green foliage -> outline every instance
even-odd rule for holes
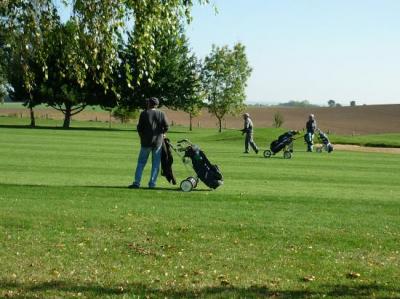
[[[105,107],[114,107],[119,96],[120,87],[118,83],[119,75],[117,70],[122,63],[125,77],[136,81],[137,85],[145,79],[151,83],[155,73],[159,66],[160,50],[156,43],[160,41],[156,37],[179,32],[181,21],[190,19],[190,10],[194,1],[171,0],[167,2],[160,0],[119,1],[115,0],[94,1],[66,0],[62,2],[73,7],[73,15],[66,25],[60,23],[60,18],[55,7],[55,1],[47,0],[30,1],[26,0],[2,1],[0,8],[0,25],[3,32],[8,32],[6,41],[11,45],[12,55],[7,68],[14,71],[8,73],[8,82],[12,84],[13,99],[25,101],[30,108],[43,102],[57,108],[65,113],[65,126],[68,127],[70,116],[80,111],[88,104],[99,104]],[[124,32],[128,31],[128,24],[134,23],[131,47],[128,51],[134,49],[136,57],[135,64],[131,67],[118,59],[118,52]],[[135,78],[132,78],[132,70],[135,70]],[[200,0],[200,4],[208,2]]]
[[[398,252],[398,236],[400,229],[399,155],[335,152],[328,154],[307,153],[295,148],[293,160],[283,160],[279,154],[269,159],[241,155],[243,139],[229,139],[239,134],[230,130],[218,135],[210,129],[184,133],[204,149],[212,162],[219,165],[225,177],[225,184],[215,191],[210,191],[200,182],[196,192],[186,193],[176,191],[160,176],[157,190],[130,190],[125,187],[131,182],[139,148],[137,136],[132,130],[78,129],[70,131],[51,129],[33,130],[3,127],[0,131],[0,246],[0,297],[23,298],[136,298],[263,298],[267,297],[300,298],[310,297],[317,298],[399,298],[398,278],[400,263]],[[188,171],[177,158],[174,165],[178,180],[188,176]],[[181,139],[183,130],[172,129],[168,136],[174,141]],[[269,137],[275,130],[267,129],[257,133]],[[351,278],[349,273],[360,273],[360,278]],[[144,180],[149,176],[149,165],[144,172]],[[314,281],[304,281],[308,276],[315,276]]]
[[[100,105],[104,107],[114,107],[117,103],[117,95],[103,86],[96,78],[97,68],[85,67],[85,83],[80,85],[80,79],[76,67],[79,62],[75,60],[76,53],[81,49],[82,45],[77,38],[78,30],[78,25],[71,20],[64,24],[59,23],[49,35],[48,45],[49,44],[47,62],[48,67],[47,73],[40,84],[40,94],[42,98],[46,99],[46,103],[50,106],[64,113],[65,116],[64,127],[68,129],[71,116],[81,112],[87,105]],[[97,53],[101,55],[104,53]]]
[[[6,88],[7,81],[6,78],[7,77],[6,72],[6,61],[8,60],[7,49],[8,47],[6,43],[4,29],[0,26],[0,102],[4,104],[5,97],[7,93]],[[1,26],[1,22],[0,25]]]
[[[279,128],[283,125],[284,121],[284,118],[282,114],[278,111],[274,114],[273,119],[273,127],[278,128]]]
[[[24,100],[28,106],[32,107],[41,101],[36,96],[37,87],[36,77],[39,72],[46,73],[47,66],[45,61],[47,56],[45,39],[48,32],[52,29],[58,18],[55,8],[51,1],[47,0],[30,1],[24,0],[16,0],[3,2],[0,9],[0,26],[6,33],[4,37],[10,51],[6,67],[7,69],[7,81],[13,86],[14,92],[12,96],[16,100]]]
[[[120,120],[121,123],[128,123],[130,120],[135,119],[138,117],[138,110],[135,110],[121,106],[117,106],[112,112],[112,116],[117,119]]]
[[[200,77],[200,66],[195,56],[190,52],[187,39],[182,28],[179,32],[161,33],[155,32],[156,39],[155,45],[159,50],[160,54],[157,65],[152,80],[148,75],[138,82],[135,80],[140,76],[139,71],[136,67],[138,64],[138,52],[132,46],[134,43],[134,39],[131,35],[127,44],[120,52],[120,59],[123,63],[121,65],[120,72],[121,76],[120,83],[122,87],[121,96],[121,104],[125,106],[134,107],[143,107],[144,99],[153,96],[161,99],[161,104],[172,109],[179,109],[194,114],[199,111],[202,105],[202,93]],[[125,67],[130,70],[131,75],[126,76]]]
[[[252,70],[249,66],[245,51],[244,45],[237,43],[231,50],[227,46],[219,47],[213,45],[211,53],[205,59],[202,74],[202,79],[204,88],[208,102],[208,110],[219,120],[219,131],[222,132],[222,119],[228,114],[235,115],[244,110],[245,92],[246,83],[250,75]]]
[[[0,103],[3,104],[4,104],[6,95],[7,95],[6,89],[5,89],[4,85],[0,85]]]

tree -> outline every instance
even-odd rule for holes
[[[9,58],[7,54],[6,56],[7,50],[7,46],[5,42],[5,32],[2,31],[4,30],[0,30],[0,103],[4,104],[6,93],[7,95],[6,86],[7,83],[6,78],[6,62]]]
[[[189,130],[191,131],[193,127],[192,122],[193,117],[198,115],[201,109],[204,105],[203,100],[204,94],[200,77],[201,73],[201,66],[195,55],[191,53],[188,45],[188,41],[181,29],[176,36],[172,36],[162,39],[165,41],[164,46],[160,45],[160,58],[159,69],[155,72],[154,79],[155,85],[164,101],[164,105],[172,109],[178,109],[184,111],[189,114]]]
[[[352,100],[354,101],[350,101],[350,105],[351,107],[355,107],[356,105],[356,101]]]
[[[85,84],[79,84],[80,79],[75,67],[79,62],[75,60],[75,53],[78,52],[82,45],[77,38],[78,25],[73,21],[69,21],[64,24],[59,23],[49,35],[46,65],[48,65],[47,77],[36,84],[40,87],[40,95],[44,102],[55,109],[61,111],[64,115],[64,119],[63,128],[69,128],[72,116],[77,114],[84,110],[87,105],[98,105],[111,108],[117,105],[117,95],[109,90],[102,84],[96,80],[96,70],[89,66],[85,67]],[[39,79],[41,75],[35,76]]]
[[[331,99],[331,100],[328,101],[328,106],[331,107],[335,107],[336,103],[335,101]]]
[[[4,104],[5,100],[5,98],[7,94],[5,87],[2,85],[0,85],[0,103],[3,104]]]
[[[280,128],[282,126],[284,122],[284,118],[282,114],[278,111],[274,114],[273,125],[276,128]]]
[[[67,57],[69,72],[75,74],[69,77],[58,74],[61,78],[52,77],[57,81],[68,78],[73,87],[65,86],[62,94],[67,94],[79,108],[75,112],[80,110],[85,104],[80,107],[78,102],[83,99],[82,94],[77,94],[76,84],[85,91],[101,91],[97,94],[112,93],[118,98],[118,87],[115,83],[116,70],[119,66],[120,62],[117,57],[119,42],[122,38],[122,34],[127,31],[129,27],[133,22],[134,40],[130,47],[137,53],[135,68],[137,76],[133,79],[140,83],[145,76],[150,83],[158,66],[159,50],[155,45],[156,39],[154,33],[177,32],[180,19],[190,20],[190,10],[194,1],[172,0],[128,0],[124,1],[114,0],[91,1],[75,0],[63,0],[62,2],[73,7],[73,14],[70,21],[76,24],[76,30],[72,44],[76,46],[69,48]],[[21,73],[22,87],[28,97],[27,104],[31,109],[42,100],[47,98],[33,96],[40,90],[46,92],[43,94],[52,95],[51,88],[39,87],[38,82],[42,85],[50,77],[48,70],[52,65],[48,63],[55,60],[47,57],[52,51],[44,41],[47,33],[52,32],[54,21],[60,21],[53,0],[14,0],[0,2],[0,21],[1,29],[5,32],[11,32],[16,38],[12,39],[19,47],[12,47],[22,69]],[[68,126],[68,118],[70,107],[67,105],[62,108],[66,115],[64,126]],[[126,66],[124,69],[127,77],[132,77],[132,68]],[[201,3],[207,3],[207,0],[197,0]],[[51,105],[59,100],[51,99]]]
[[[179,32],[154,33],[156,37],[156,46],[159,50],[160,55],[157,62],[157,67],[154,72],[153,78],[144,77],[138,82],[134,79],[139,76],[138,71],[135,67],[138,63],[138,53],[135,51],[130,51],[130,44],[135,42],[131,34],[128,40],[128,44],[124,46],[120,53],[121,67],[121,83],[123,87],[121,93],[121,102],[124,106],[138,108],[143,107],[144,99],[152,96],[157,97],[161,100],[161,104],[171,109],[182,110],[189,113],[190,120],[198,113],[203,105],[202,99],[203,97],[202,86],[200,78],[201,68],[197,58],[190,51],[187,38],[185,37],[182,27]],[[124,70],[126,66],[130,67],[132,76],[127,76]]]
[[[245,52],[244,45],[237,43],[231,50],[227,46],[219,47],[213,45],[211,53],[205,58],[202,73],[202,79],[203,85],[207,98],[209,111],[218,119],[219,125],[219,132],[222,132],[222,121],[227,114],[235,115],[244,109],[245,92],[246,82],[250,75],[252,70],[249,65]]]
[[[80,25],[80,38],[87,36],[87,46],[78,54],[84,62],[97,68],[96,78],[101,84],[106,85],[112,81],[114,73],[110,70],[118,65],[117,55],[118,51],[118,42],[121,38],[121,33],[133,32],[133,41],[130,45],[130,51],[136,51],[136,63],[133,69],[129,67],[124,67],[127,77],[132,76],[131,71],[136,70],[135,80],[139,83],[145,78],[152,81],[154,73],[157,69],[161,50],[155,46],[157,39],[156,34],[161,34],[169,32],[178,32],[180,21],[184,19],[190,21],[190,12],[194,2],[202,4],[208,3],[208,0],[150,0],[128,0],[124,1],[116,0],[89,1],[77,0],[63,0],[72,3],[74,17]],[[97,51],[105,54],[97,57],[92,54]],[[83,65],[80,65],[80,72],[84,73]],[[129,26],[132,20],[133,26]],[[82,79],[85,79],[83,74]]]
[[[7,80],[12,86],[10,97],[15,100],[25,101],[23,102],[30,110],[31,122],[31,126],[35,126],[35,121],[33,107],[39,103],[41,99],[34,97],[38,87],[36,84],[36,75],[39,69],[46,74],[46,55],[44,39],[47,33],[57,19],[56,8],[50,0],[38,0],[34,1],[24,0],[15,0],[13,1],[5,1],[0,4],[0,27],[1,31],[6,32],[5,39],[7,44],[12,51],[7,62]]]

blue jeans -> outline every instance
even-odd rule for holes
[[[150,152],[152,153],[152,165],[150,178],[148,186],[152,188],[156,186],[156,182],[159,171],[161,159],[161,146],[157,148],[147,147],[141,147],[139,155],[135,174],[135,178],[134,185],[140,186],[140,184],[144,168],[147,162]]]
[[[306,135],[305,139],[306,139],[307,146],[307,150],[308,152],[312,152],[313,150],[313,142],[314,134],[310,132],[307,132]]]

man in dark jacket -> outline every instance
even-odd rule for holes
[[[315,119],[314,114],[310,114],[309,117],[309,118],[306,124],[306,134],[304,137],[305,141],[307,145],[307,152],[312,152],[313,150],[313,140],[315,131],[317,128],[316,120]]]
[[[133,184],[128,187],[131,188],[139,188],[143,171],[148,159],[150,153],[152,153],[152,165],[150,179],[148,185],[149,188],[155,188],[160,166],[161,154],[161,148],[164,136],[164,135],[168,130],[168,123],[165,113],[155,108],[160,104],[157,98],[152,97],[146,100],[147,109],[140,114],[137,130],[140,137],[141,146],[136,169],[135,176]]]

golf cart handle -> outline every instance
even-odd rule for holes
[[[191,142],[187,139],[184,139],[177,141],[178,144],[186,142],[189,143]]]

